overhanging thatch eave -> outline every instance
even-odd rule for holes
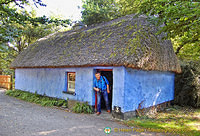
[[[158,68],[158,70],[154,69],[150,69],[149,67],[149,69],[145,68],[136,67],[130,64],[122,65],[107,65],[103,64],[95,65],[88,64],[86,65],[73,65],[69,66],[71,65],[63,66],[65,65],[61,66],[28,66],[14,67],[10,67],[10,69],[27,69],[42,68],[79,68],[84,67],[82,68],[87,67],[118,67],[123,66],[127,68],[130,68],[139,70],[154,71],[158,71],[163,72],[161,71],[168,72],[173,72],[178,74],[182,72],[181,71],[177,71],[169,70],[171,71],[167,70],[166,71],[164,70],[160,71]]]

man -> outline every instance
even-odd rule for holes
[[[107,112],[110,113],[110,109],[108,97],[108,93],[110,93],[109,88],[109,83],[105,76],[101,76],[100,72],[96,72],[95,75],[96,78],[94,80],[94,89],[97,93],[97,113],[96,113],[97,115],[101,114],[101,96],[103,96],[106,104]]]

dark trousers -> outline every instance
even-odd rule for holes
[[[108,98],[108,94],[106,90],[102,91],[101,93],[99,92],[97,92],[97,112],[101,112],[101,97],[102,95],[105,101],[107,110],[110,110],[109,102]]]

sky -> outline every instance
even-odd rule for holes
[[[38,6],[38,8],[37,9],[34,5],[33,8],[36,10],[37,16],[41,16],[45,15],[49,17],[49,16],[53,15],[54,16],[58,16],[63,18],[61,19],[71,19],[73,21],[80,20],[81,18],[81,12],[82,0],[42,0],[43,3],[47,5],[46,7]],[[77,7],[79,6],[80,8]]]

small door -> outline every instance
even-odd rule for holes
[[[112,69],[96,69],[96,71],[101,72],[101,76],[105,76],[109,82],[109,87],[110,93],[108,94],[109,102],[111,110],[112,110],[112,98],[113,84],[113,74]],[[106,109],[106,107],[104,99],[102,97],[101,106],[102,109]]]

